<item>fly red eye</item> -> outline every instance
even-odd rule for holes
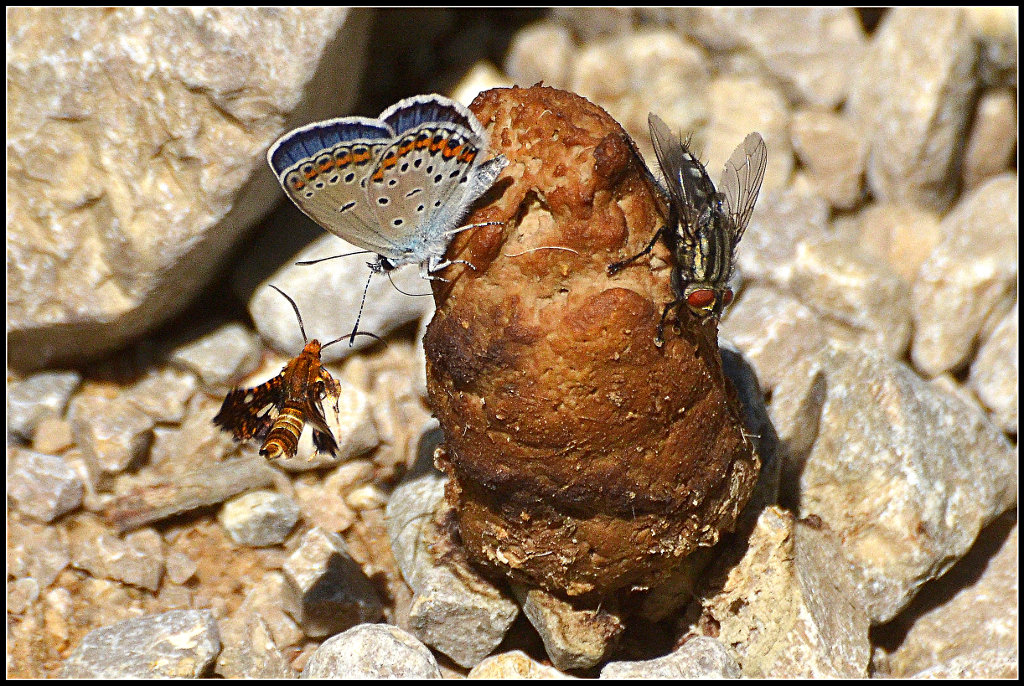
[[[689,306],[693,308],[700,309],[704,308],[712,304],[715,300],[715,293],[713,290],[705,289],[700,289],[689,294],[686,299]]]
[[[726,289],[723,294],[723,306],[729,306],[733,300],[734,296],[732,289]]]

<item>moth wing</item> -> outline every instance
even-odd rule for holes
[[[746,136],[743,142],[736,148],[725,165],[719,190],[724,194],[729,213],[733,218],[735,229],[734,246],[738,243],[749,222],[765,173],[767,157],[767,148],[760,134],[755,131]]]
[[[399,257],[395,244],[380,227],[365,193],[366,182],[382,149],[386,147],[394,136],[393,130],[381,121],[362,117],[346,117],[311,124],[294,130],[278,139],[268,151],[267,159],[286,194],[306,214],[328,231],[357,246],[391,258]]]
[[[320,367],[319,380],[323,382],[324,391],[322,396],[315,388],[318,384],[311,384],[307,404],[308,409],[306,418],[313,432],[312,438],[316,451],[320,453],[327,453],[334,456],[338,448],[337,441],[330,427],[330,421],[324,407],[325,402],[336,419],[339,411],[340,385],[325,368]]]
[[[248,389],[234,389],[226,396],[218,413],[213,419],[214,424],[231,433],[236,440],[263,439],[268,434],[280,412],[285,400],[285,383],[283,373],[258,386]]]

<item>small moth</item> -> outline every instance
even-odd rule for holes
[[[252,439],[263,440],[259,453],[270,460],[294,457],[302,431],[307,422],[313,430],[313,442],[317,452],[336,455],[337,442],[327,423],[323,405],[325,401],[333,403],[334,412],[338,411],[340,387],[321,362],[321,351],[328,346],[350,336],[365,335],[380,339],[367,332],[353,332],[322,345],[316,338],[308,341],[297,305],[289,296],[275,286],[270,285],[289,301],[296,313],[305,344],[301,353],[287,364],[279,375],[253,388],[232,390],[225,398],[219,412],[213,419],[214,424],[229,432],[239,441]]]
[[[666,305],[658,329],[657,344],[662,343],[665,318],[672,308],[685,304],[703,322],[720,317],[723,309],[731,303],[733,295],[728,283],[733,274],[736,248],[748,224],[763,180],[768,153],[762,137],[756,132],[748,134],[726,163],[721,181],[717,190],[703,165],[689,149],[687,142],[679,140],[657,115],[649,114],[649,125],[654,149],[665,178],[665,191],[669,199],[670,217],[668,225],[659,229],[648,246],[635,256],[608,266],[609,273],[614,274],[638,258],[649,253],[660,236],[676,258],[672,273],[672,285],[676,299]]]

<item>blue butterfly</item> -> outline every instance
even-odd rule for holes
[[[466,227],[459,226],[471,206],[494,182],[508,162],[501,154],[487,161],[488,139],[482,125],[464,105],[433,93],[404,99],[386,109],[377,119],[353,116],[314,123],[294,130],[277,140],[268,151],[268,161],[289,198],[306,214],[330,232],[379,256],[370,266],[374,273],[385,272],[406,264],[419,263],[424,277],[451,264],[443,257],[453,235]]]

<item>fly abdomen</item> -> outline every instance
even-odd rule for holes
[[[275,421],[259,453],[269,459],[276,459],[283,456],[290,457],[295,455],[305,421],[303,412],[300,406],[286,403]]]

